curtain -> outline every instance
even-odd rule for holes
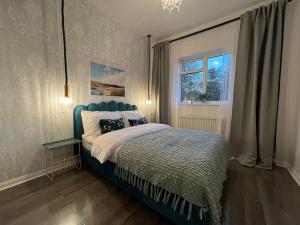
[[[159,43],[154,46],[153,62],[152,71],[152,75],[151,98],[153,103],[151,117],[152,122],[157,122],[166,124],[170,124],[169,115],[169,41]]]
[[[272,168],[272,163],[275,151],[275,140],[280,77],[282,49],[283,41],[283,31],[285,11],[287,0],[280,0],[270,4],[248,12],[242,15],[241,20],[238,49],[237,57],[236,76],[234,94],[231,133],[231,143],[234,156],[238,156],[241,164],[248,166],[254,166],[268,169]]]

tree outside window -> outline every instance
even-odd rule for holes
[[[198,102],[202,100],[204,95],[206,101],[227,101],[228,97],[228,90],[230,69],[232,54],[224,54],[226,55],[221,55],[201,58],[190,61],[182,61],[181,88],[181,101],[188,103]]]

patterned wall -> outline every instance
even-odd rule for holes
[[[41,144],[50,141],[66,138],[73,136],[72,125],[72,108],[63,108],[58,99],[63,96],[64,74],[63,74],[61,33],[60,20],[60,0],[0,0],[0,38],[1,42],[0,57],[0,101],[1,105],[0,116],[0,182],[35,172],[44,169],[44,156]],[[89,60],[121,68],[127,71],[126,77],[126,98],[118,98],[114,100],[136,103],[142,109],[146,98],[147,66],[146,40],[142,40],[129,31],[123,28],[106,15],[89,0],[66,0],[65,13],[66,21],[69,70],[70,94],[74,101],[74,105],[105,100],[111,100],[111,98],[89,97]]]

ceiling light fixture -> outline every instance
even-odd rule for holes
[[[164,10],[168,10],[170,13],[171,14],[174,9],[177,9],[179,13],[179,9],[182,3],[182,0],[162,0],[162,6]]]

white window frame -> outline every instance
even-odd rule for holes
[[[199,105],[224,105],[229,104],[229,91],[227,88],[227,100],[225,101],[206,101],[204,102],[200,101],[188,102],[184,102],[182,101],[181,90],[181,85],[182,75],[187,74],[202,72],[203,72],[203,85],[202,87],[203,93],[206,93],[207,83],[207,73],[208,59],[214,57],[216,57],[226,55],[231,55],[230,70],[229,68],[228,82],[230,82],[230,78],[232,70],[232,66],[233,54],[229,52],[220,50],[217,50],[212,53],[207,53],[201,56],[187,57],[183,58],[179,60],[180,66],[180,96],[179,94],[180,103],[178,104]],[[185,72],[183,69],[184,65],[184,63],[196,61],[199,60],[203,61],[203,65],[202,69],[200,69],[192,71]]]

